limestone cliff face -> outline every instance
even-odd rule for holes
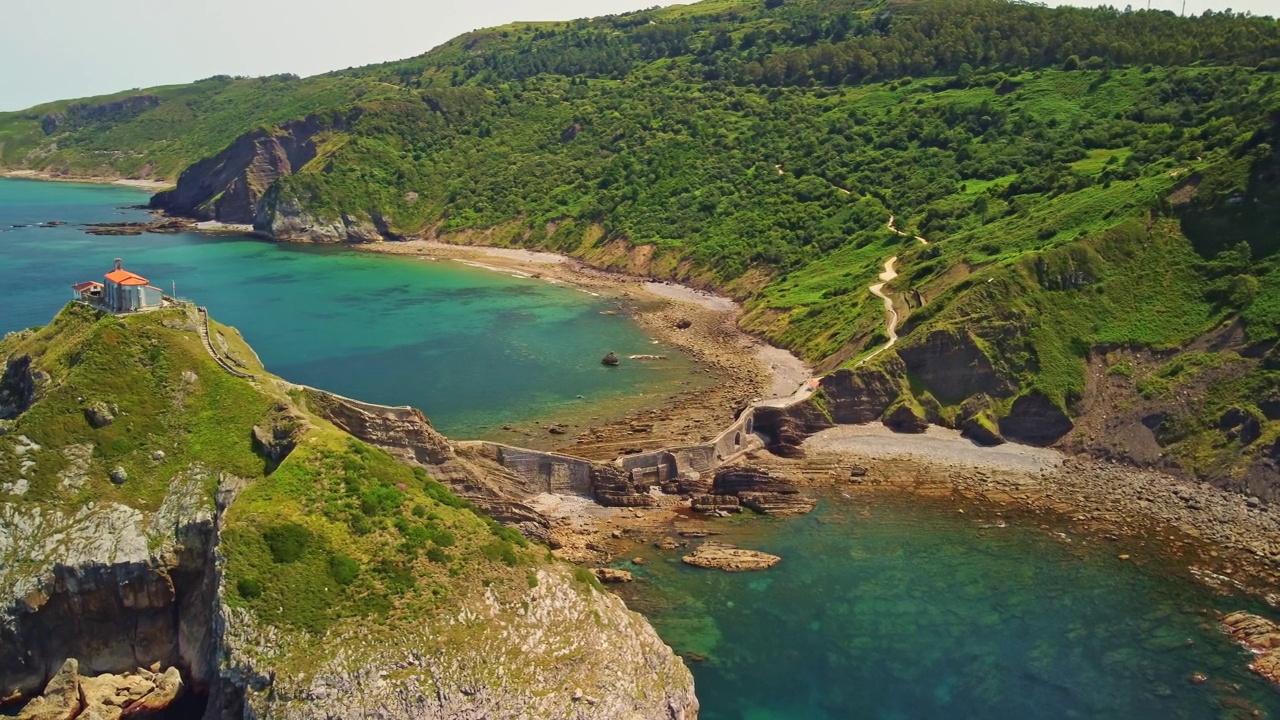
[[[361,220],[344,213],[335,219],[324,218],[305,208],[298,199],[281,192],[277,189],[266,196],[260,204],[254,222],[255,230],[279,241],[292,242],[336,243],[343,242],[374,242],[393,236],[383,219],[375,214],[371,220]]]
[[[175,215],[234,224],[248,224],[263,235],[280,241],[327,243],[350,242],[372,242],[396,236],[377,212],[366,219],[343,213],[335,217],[324,217],[310,209],[297,197],[279,187],[276,180],[296,173],[317,157],[317,143],[323,133],[345,130],[348,121],[338,118],[323,119],[311,116],[303,120],[292,121],[271,129],[259,129],[242,136],[221,152],[191,166],[183,172],[174,190],[159,193],[152,198],[151,206]]]
[[[316,157],[316,135],[332,128],[331,124],[313,116],[303,120],[286,123],[273,130],[259,129],[240,137],[221,153],[196,163],[183,172],[174,190],[159,193],[152,198],[151,205],[172,214],[236,224],[252,224],[258,219],[261,200],[270,186],[281,176],[292,174]]]
[[[261,719],[300,720],[317,716],[317,707],[331,718],[412,718],[416,720],[568,718],[578,720],[696,720],[698,708],[690,673],[642,617],[626,609],[620,598],[573,579],[564,567],[537,570],[536,585],[521,598],[504,601],[491,592],[447,618],[387,636],[356,627],[334,633],[307,665],[309,671],[294,673],[274,671],[268,687],[265,669],[289,642],[270,629],[257,627],[247,614],[228,611],[230,630],[226,637],[226,675],[246,679],[245,714]]]
[[[194,466],[175,479],[161,505],[153,514],[110,502],[63,509],[7,502],[0,507],[0,696],[29,695],[39,691],[69,657],[78,659],[83,674],[127,672],[156,663],[177,667],[197,686],[207,686],[217,675],[208,622],[211,606],[205,569],[214,538],[214,506],[205,489],[207,470]]]

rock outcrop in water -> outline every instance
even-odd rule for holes
[[[1280,625],[1257,615],[1243,612],[1228,614],[1223,620],[1223,626],[1231,637],[1254,653],[1255,657],[1249,666],[1254,672],[1274,683],[1280,683]]]
[[[682,562],[695,567],[724,570],[730,572],[741,572],[765,570],[779,563],[782,558],[767,553],[739,548],[727,543],[715,542],[705,542],[692,553],[683,557]]]

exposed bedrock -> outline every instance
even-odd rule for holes
[[[252,224],[258,218],[260,202],[267,190],[276,179],[295,172],[316,156],[315,135],[333,126],[312,115],[306,119],[284,123],[274,130],[259,129],[242,136],[220,153],[196,163],[183,172],[174,190],[159,193],[152,198],[151,206],[173,214],[227,223]]]
[[[308,210],[299,199],[273,188],[258,205],[258,212],[253,221],[255,230],[276,240],[290,242],[334,243],[347,242],[374,242],[386,239],[399,239],[382,216],[375,212],[366,219],[343,213],[333,217],[325,217]]]
[[[907,371],[916,378],[943,404],[956,404],[973,395],[1008,396],[1012,390],[1008,382],[1000,376],[974,338],[966,331],[936,330],[921,341],[905,345],[897,351]]]
[[[4,371],[0,378],[0,420],[15,418],[33,405],[37,398],[39,389],[49,379],[46,373],[33,367],[29,356],[23,355],[9,359],[6,363]]]
[[[460,443],[457,448],[433,428],[428,418],[419,410],[409,407],[391,407],[365,403],[307,387],[304,391],[308,409],[354,437],[382,448],[404,461],[422,468],[432,477],[447,485],[454,493],[476,504],[496,520],[516,524],[530,522],[545,526],[546,519],[522,501],[548,489],[505,467],[499,446],[483,443]]]
[[[1064,410],[1038,390],[1031,390],[1014,401],[1008,413],[999,420],[999,433],[1009,440],[1026,444],[1046,446],[1056,442],[1072,430],[1073,422]]]
[[[798,457],[804,455],[801,445],[808,436],[834,426],[831,418],[815,400],[811,398],[788,407],[759,407],[755,409],[753,425],[755,432],[766,438],[766,446],[769,451],[782,457]]]
[[[905,367],[900,358],[893,356],[886,359],[876,367],[863,366],[855,369],[841,369],[821,379],[820,387],[831,420],[839,424],[858,424],[878,421],[900,395],[905,382]]]
[[[146,517],[140,510],[112,503],[89,503],[73,511],[11,503],[0,504],[0,587],[4,587],[3,611],[0,615],[0,693],[5,698],[37,696],[70,658],[77,659],[80,676],[130,672],[150,666],[176,667],[191,686],[202,693],[217,679],[216,644],[211,632],[216,581],[210,560],[215,538],[215,507],[207,492],[208,476],[204,468],[192,467],[174,479],[160,509]]]

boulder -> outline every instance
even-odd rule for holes
[[[68,658],[46,686],[43,694],[27,703],[17,714],[18,720],[71,720],[80,715],[82,709],[77,659]]]
[[[629,583],[633,581],[633,577],[631,572],[624,570],[608,568],[594,568],[592,571],[600,582],[605,583]]]
[[[667,536],[656,542],[655,547],[662,550],[673,550],[678,549],[681,545],[681,543],[672,537]]]
[[[675,328],[682,330],[692,328],[693,322],[686,318],[682,318],[675,323]]]
[[[691,497],[691,509],[696,512],[707,513],[714,513],[720,511],[737,512],[741,510],[741,504],[739,498],[734,495],[700,494]]]
[[[715,542],[705,542],[692,553],[683,557],[682,561],[686,564],[697,567],[723,570],[731,572],[758,571],[769,568],[781,561],[780,557],[761,552],[739,548],[730,544]]]
[[[649,507],[655,503],[655,499],[649,494],[648,487],[640,483],[633,482],[628,474],[613,466],[592,466],[590,473],[592,492],[598,504],[608,507]]]
[[[101,401],[96,401],[89,404],[84,410],[84,414],[87,421],[93,428],[98,429],[108,426],[115,420],[115,414],[119,411],[115,406]]]
[[[740,465],[721,468],[716,472],[712,495],[705,495],[695,499],[695,510],[709,511],[726,510],[732,511],[739,505],[763,514],[798,514],[810,512],[815,507],[816,502],[800,494],[800,488],[789,480],[772,476],[767,470]]]
[[[618,366],[620,363],[619,359],[615,352],[611,351],[601,359],[601,363],[607,366],[612,366],[610,367]]]
[[[1270,398],[1259,401],[1258,406],[1265,417],[1269,420],[1280,420],[1280,398]]]
[[[1261,420],[1251,412],[1237,407],[1232,407],[1222,414],[1218,422],[1219,428],[1224,431],[1225,436],[1230,440],[1238,439],[1242,446],[1250,445],[1262,435],[1262,427]]]
[[[118,466],[112,470],[110,474],[110,479],[114,484],[119,485],[123,484],[128,478],[126,470],[122,466]]]
[[[1005,440],[1000,434],[995,423],[990,420],[985,414],[979,414],[964,420],[960,426],[961,435],[971,440],[978,445],[989,447],[1004,444]]]
[[[734,465],[719,468],[714,475],[713,492],[720,495],[736,495],[743,492],[799,493],[799,489],[794,483],[786,479],[774,477],[766,470],[747,465]]]

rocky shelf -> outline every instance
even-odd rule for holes
[[[692,553],[683,557],[682,561],[686,564],[700,568],[717,569],[732,572],[757,571],[770,568],[780,562],[782,558],[763,552],[739,548],[731,544],[716,542],[705,542]]]

